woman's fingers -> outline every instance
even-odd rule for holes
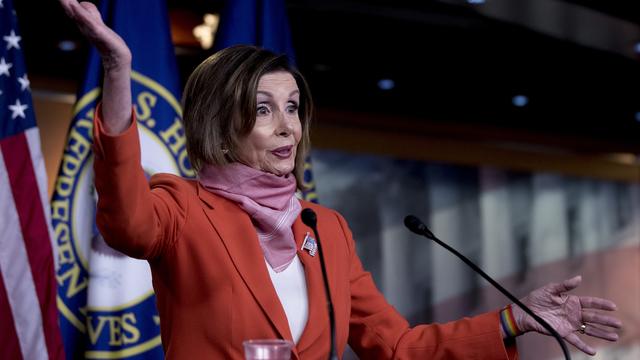
[[[594,337],[610,341],[617,341],[619,337],[617,333],[603,329],[593,324],[586,323],[585,334]]]
[[[619,335],[610,329],[606,329],[601,326],[605,326],[617,329],[621,327],[621,322],[617,319],[613,317],[593,312],[583,312],[582,316],[583,324],[585,325],[584,334],[593,337],[609,341],[616,341],[619,339]],[[595,355],[595,350],[584,342],[579,336],[580,332],[577,328],[565,337],[565,340],[580,350],[590,355]]]
[[[94,32],[104,25],[99,11],[94,4],[87,2],[83,2],[79,3],[75,0],[60,0],[60,3],[68,16],[76,22],[83,32]]]
[[[84,2],[80,3],[76,0],[58,0],[68,16],[75,20],[79,18],[88,14],[88,9],[92,6],[95,8],[94,4]],[[88,3],[91,6],[87,6]]]
[[[557,295],[571,290],[576,288],[582,282],[582,277],[579,275],[572,278],[566,280],[561,283],[552,283],[547,286],[547,290],[551,293]]]
[[[103,22],[100,12],[95,5],[89,2],[82,2],[78,3],[77,0],[59,0],[68,16],[74,20],[80,31],[90,43],[96,47],[102,58],[105,69],[117,69],[130,63],[131,59],[130,51],[122,39]]]
[[[614,317],[598,313],[592,312],[583,312],[582,317],[583,321],[586,323],[599,324],[597,325],[607,326],[612,328],[619,329],[623,326],[620,320]]]
[[[73,17],[73,13],[72,2],[76,2],[76,0],[59,0],[59,2],[65,12],[67,16],[72,18]]]
[[[583,296],[579,297],[581,306],[584,309],[597,309],[602,310],[613,311],[617,308],[616,304],[609,300],[595,297]]]
[[[95,27],[104,26],[101,14],[97,8],[93,3],[87,2],[82,2],[78,4],[84,11],[83,16],[90,20],[91,25]]]
[[[563,338],[567,341],[567,342],[574,346],[583,352],[590,355],[595,355],[595,349],[594,349],[588,345],[574,332],[573,332]]]
[[[572,278],[568,279],[563,282],[563,286],[564,286],[566,290],[564,291],[569,291],[574,289],[579,286],[582,280],[581,274]]]

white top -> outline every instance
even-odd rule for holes
[[[270,277],[280,301],[284,309],[287,318],[293,341],[297,343],[301,336],[308,320],[308,298],[304,268],[297,255],[296,255],[291,263],[286,269],[279,273],[275,272],[268,263],[266,264]]]

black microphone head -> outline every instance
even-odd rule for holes
[[[404,225],[411,231],[417,234],[423,235],[424,233],[424,228],[427,228],[426,227],[416,216],[412,215],[407,215],[404,220]]]
[[[420,235],[424,235],[431,239],[435,238],[433,234],[420,219],[413,215],[407,215],[404,220],[405,226],[411,231],[415,233]]]
[[[306,208],[302,210],[301,214],[301,218],[304,224],[308,226],[309,227],[314,228],[316,227],[317,219],[316,213],[311,209],[310,208]]]

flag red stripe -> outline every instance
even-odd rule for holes
[[[14,324],[13,316],[2,276],[0,276],[0,319],[2,319],[2,324],[0,324],[0,349],[2,349],[2,358],[22,360],[22,354],[18,338]]]
[[[35,174],[30,155],[30,151],[25,134],[21,134],[2,140],[1,145],[7,170],[24,240],[32,276],[39,302],[43,321],[43,329],[50,359],[61,359],[62,351],[62,342],[58,322],[56,302],[56,286],[54,274],[54,262],[47,224]]]

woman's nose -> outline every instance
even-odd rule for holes
[[[288,136],[293,133],[294,121],[293,116],[290,116],[284,112],[279,111],[277,114],[279,127],[278,128],[278,134],[282,136]]]

